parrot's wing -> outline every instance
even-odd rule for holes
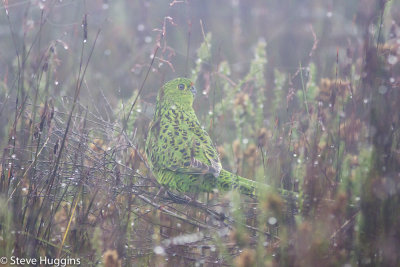
[[[216,150],[207,132],[202,129],[194,113],[190,114],[178,109],[171,109],[163,115],[159,121],[153,124],[150,130],[150,136],[152,145],[150,154],[152,158],[153,166],[159,169],[166,169],[180,173],[195,174],[211,174],[216,177],[218,176],[222,167]]]

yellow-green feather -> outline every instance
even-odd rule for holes
[[[258,183],[236,175],[222,169],[220,160],[214,144],[206,131],[202,128],[192,107],[193,102],[192,83],[189,79],[183,78],[178,78],[165,84],[160,90],[158,94],[154,117],[150,125],[146,143],[146,153],[152,171],[159,183],[173,190],[181,192],[211,192],[215,189],[222,191],[227,191],[237,188],[241,193],[252,196],[256,196],[256,188],[261,187]]]

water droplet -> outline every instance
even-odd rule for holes
[[[329,18],[331,18],[333,14],[331,13],[333,12],[328,11],[330,12],[327,12],[326,16]]]
[[[210,115],[214,114],[213,113],[211,110],[207,113]]]
[[[395,65],[398,61],[398,57],[395,55],[390,54],[387,59],[388,63],[391,65]]]
[[[68,45],[64,45],[64,49],[67,50],[69,49]]]
[[[87,39],[85,39],[84,38],[83,43],[87,43]]]
[[[271,217],[268,219],[268,223],[271,225],[273,225],[277,223],[277,219],[275,217]]]
[[[295,154],[294,152],[293,157],[295,157],[296,159],[297,155],[296,152]]]
[[[159,246],[155,246],[157,247],[154,247],[154,253],[158,255],[165,255],[165,251],[163,247]]]
[[[102,8],[103,10],[107,10],[109,8],[109,4],[105,3],[103,3]]]
[[[152,37],[150,36],[146,36],[144,40],[146,44],[147,43],[150,43],[152,41]]]
[[[318,166],[318,161],[317,160],[315,161],[314,162],[315,167],[317,164]]]
[[[207,95],[207,92],[205,91],[202,92],[203,95]]]
[[[246,138],[245,137],[242,141],[243,144],[248,144],[249,140]]]
[[[12,159],[16,159],[16,155],[14,154],[12,154],[11,157]]]
[[[28,27],[33,27],[34,25],[34,21],[32,20],[28,20],[27,19],[26,24]]]
[[[370,101],[368,99],[364,99],[363,102],[365,104],[366,104]]]
[[[300,164],[301,164],[301,159],[297,159],[297,163]]]
[[[394,83],[395,81],[396,80],[392,77],[388,80],[390,80],[390,83]]]
[[[376,31],[376,26],[375,25],[371,23],[368,28],[369,31],[371,35],[375,35]]]
[[[343,118],[345,118],[346,115],[344,111],[339,111],[339,116]]]
[[[137,26],[137,30],[139,31],[143,31],[145,28],[146,27],[142,24],[140,24]]]
[[[59,83],[57,80],[53,83],[56,85],[60,84]]]
[[[379,85],[378,92],[383,95],[384,93],[385,95],[388,89],[386,86],[382,85],[380,87]]]

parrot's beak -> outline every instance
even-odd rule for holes
[[[195,96],[197,91],[196,92],[196,88],[193,86],[192,85],[190,91],[192,92],[193,96]]]

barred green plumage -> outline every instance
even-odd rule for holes
[[[146,143],[146,153],[152,171],[159,183],[173,190],[181,192],[210,192],[215,188],[221,191],[227,191],[237,187],[241,193],[248,195],[254,196],[256,192],[255,188],[260,185],[255,182],[231,173],[223,169],[216,149],[209,135],[201,126],[192,106],[194,98],[195,90],[191,81],[185,78],[178,78],[166,83],[160,90],[158,94],[154,117],[150,125]]]

